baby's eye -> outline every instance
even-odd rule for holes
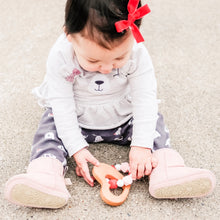
[[[92,64],[97,63],[99,62],[96,60],[88,60],[89,63],[94,63]]]
[[[118,58],[114,59],[118,61],[125,59],[124,58],[124,57],[120,57]]]

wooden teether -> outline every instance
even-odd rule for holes
[[[110,189],[110,185],[106,180],[106,178],[111,179],[122,179],[123,177],[124,176],[113,167],[107,164],[102,163],[101,162],[99,166],[94,166],[92,172],[94,177],[101,185],[100,195],[103,201],[108,204],[112,206],[118,206],[122,204],[126,199],[128,195],[130,187],[130,185],[122,187],[123,191],[122,192],[119,196],[113,194]]]

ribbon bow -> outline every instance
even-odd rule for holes
[[[133,35],[137,42],[137,43],[145,41],[144,40],[144,39],[140,32],[138,28],[134,23],[137,20],[141,18],[150,12],[150,9],[147,4],[137,9],[139,1],[140,0],[129,0],[127,8],[129,13],[128,15],[128,19],[127,20],[123,20],[116,22],[115,21],[115,25],[117,32],[121,32],[126,29],[129,28],[131,28]]]

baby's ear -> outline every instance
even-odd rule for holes
[[[68,34],[66,26],[64,24],[63,29],[63,30],[66,35],[68,41],[71,42],[72,42],[72,38],[70,34]]]
[[[64,32],[67,36],[67,30],[65,25],[64,24],[63,29]]]
[[[71,43],[72,43],[72,39],[73,39],[71,35],[69,34],[66,35],[68,41]]]

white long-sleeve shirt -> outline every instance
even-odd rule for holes
[[[53,112],[55,122],[59,138],[61,139],[70,156],[88,145],[81,133],[81,128],[96,129],[101,130],[115,128],[123,124],[132,117],[134,118],[133,123],[133,132],[131,146],[136,146],[149,148],[153,148],[153,140],[155,132],[158,109],[156,95],[156,81],[153,66],[151,60],[147,51],[143,44],[134,44],[133,50],[129,60],[121,69],[114,69],[110,74],[102,74],[98,72],[88,72],[81,68],[74,53],[74,49],[66,38],[65,34],[62,34],[55,43],[50,52],[47,63],[47,71],[43,83],[38,87],[33,89],[33,93],[38,97],[39,104],[44,107],[51,107]]]

